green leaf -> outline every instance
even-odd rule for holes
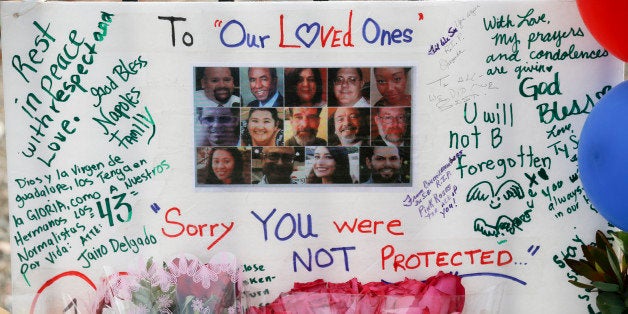
[[[595,286],[583,283],[573,280],[571,280],[567,281],[577,287],[585,289],[594,289],[595,287]]]
[[[151,265],[152,267],[153,262],[153,258],[151,257],[150,257],[147,262],[146,264],[146,268],[147,270],[150,269]]]
[[[195,298],[193,295],[187,295],[184,300],[180,300],[184,303],[183,304],[175,302],[176,307],[176,311],[174,312],[181,314],[186,314],[195,313],[192,308],[192,303]]]
[[[606,250],[601,249],[597,247],[590,246],[588,248],[589,252],[592,256],[592,258],[598,266],[596,269],[601,268],[600,274],[601,273],[609,274],[606,281],[616,282],[616,280],[610,278],[616,278],[613,276],[613,271],[609,257]]]
[[[596,304],[601,312],[603,314],[622,314],[624,310],[625,306],[624,307],[624,302],[619,294],[607,292],[600,292],[596,299]]]
[[[612,250],[612,246],[602,231],[598,230],[596,233],[596,246],[601,249],[606,250],[606,248],[611,248]]]
[[[623,278],[620,269],[619,261],[612,248],[607,248],[607,255],[614,274],[616,275],[618,285],[623,288]]]
[[[592,281],[606,281],[602,273],[598,273],[593,267],[583,260],[578,261],[571,259],[565,259],[566,264],[577,274],[583,276]]]
[[[596,257],[593,255],[592,251],[593,249],[597,249],[595,246],[581,245],[581,249],[585,258],[590,264],[594,264],[596,260]]]
[[[618,292],[619,290],[619,285],[613,283],[609,283],[597,281],[593,281],[592,284],[593,285],[599,289],[599,290],[607,292]]]
[[[613,235],[619,243],[621,249],[624,254],[628,253],[628,234],[627,232],[619,231],[618,232],[614,232]]]
[[[622,253],[620,260],[620,270],[624,278],[625,278],[628,271],[628,258],[626,255],[628,252],[628,232],[619,231],[617,232],[613,232],[612,235],[614,238]]]
[[[132,293],[132,297],[133,303],[138,304],[146,305],[150,309],[152,305],[152,300],[150,290],[144,287],[140,287],[138,290]]]

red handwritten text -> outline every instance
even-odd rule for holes
[[[389,234],[397,236],[404,235],[404,231],[397,231],[396,227],[397,228],[403,226],[400,220],[396,219],[386,222],[379,220],[375,221],[368,219],[364,219],[360,220],[356,217],[351,224],[347,221],[342,221],[340,225],[335,221],[333,222],[339,234],[346,230],[351,233],[355,233],[357,228],[357,233],[370,233],[377,234],[378,226],[380,226],[380,230],[385,226],[386,230]]]
[[[391,266],[394,271],[407,270],[412,270],[421,267],[427,268],[433,266],[439,267],[454,266],[456,267],[465,265],[492,265],[503,266],[513,262],[512,254],[506,250],[501,250],[497,252],[490,250],[475,249],[466,251],[446,252],[429,251],[410,253],[396,253],[394,245],[387,245],[381,248],[381,263],[382,271]]]
[[[175,218],[182,216],[180,209],[174,207],[167,210],[165,214],[165,221],[167,225],[171,226],[170,228],[162,227],[161,230],[165,236],[173,238],[185,235],[192,237],[198,236],[199,237],[218,237],[206,248],[209,250],[229,233],[233,228],[235,223],[233,221],[227,224],[223,223],[203,224],[189,224],[178,222]]]
[[[349,11],[347,27],[344,30],[336,26],[325,26],[317,22],[309,23],[303,23],[297,26],[294,31],[295,43],[291,44],[286,43],[284,27],[284,14],[280,15],[280,42],[279,47],[284,48],[300,48],[304,46],[310,48],[318,40],[320,40],[320,44],[323,49],[327,46],[334,48],[339,47],[354,47],[352,40],[352,23],[353,11]]]

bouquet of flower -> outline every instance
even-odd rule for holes
[[[576,260],[566,258],[564,262],[577,274],[583,276],[591,281],[590,285],[576,280],[568,280],[575,286],[589,290],[597,291],[596,304],[601,313],[606,314],[617,314],[628,313],[628,258],[626,254],[628,251],[628,233],[621,231],[612,233],[615,246],[613,246],[602,232],[598,230],[596,233],[596,242],[591,245],[582,245],[582,251],[585,259]]]
[[[300,313],[406,313],[429,314],[444,314],[461,312],[464,306],[465,290],[461,283],[461,277],[440,272],[435,276],[431,277],[424,282],[408,278],[397,283],[373,282],[362,284],[355,278],[343,283],[330,283],[320,279],[307,283],[295,283],[292,290],[282,294],[270,304],[260,307],[249,307],[245,312],[251,314]]]
[[[202,264],[197,258],[181,256],[173,259],[168,262],[157,263],[151,258],[138,271],[118,273],[103,279],[97,290],[97,300],[92,307],[92,313],[117,313],[121,312],[144,313],[236,313],[235,285],[237,278],[237,270],[235,264]]]

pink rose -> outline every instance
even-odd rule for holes
[[[282,297],[284,306],[288,313],[301,313],[305,314],[324,313],[329,313],[330,303],[329,294],[325,292],[320,293],[316,292],[292,292],[294,293],[287,294]]]
[[[283,302],[283,295],[279,295],[281,296],[278,298],[273,302],[269,305],[265,307],[267,310],[261,313],[269,313],[267,314],[274,313],[288,313],[284,307]]]
[[[446,274],[441,271],[435,276],[431,277],[426,280],[426,288],[420,300],[416,305],[419,309],[427,308],[430,314],[446,314],[456,312],[461,312],[464,306],[464,300],[465,290],[461,283],[461,277],[450,274]]]
[[[405,292],[402,294],[413,295],[419,295],[421,291],[425,289],[426,285],[426,284],[418,280],[410,279],[405,277],[404,281],[397,283],[399,290]]]
[[[352,278],[352,279],[346,282],[342,283],[328,283],[329,298],[330,308],[339,313],[355,312],[356,303],[358,303],[360,290],[362,289],[362,285],[360,283],[356,278]]]
[[[356,306],[356,313],[380,313],[382,309],[385,300],[385,296],[380,295],[376,295],[366,294],[361,297],[358,302]]]
[[[246,314],[281,314],[288,313],[283,305],[283,294],[276,299],[271,303],[265,306],[257,307],[253,306],[246,309]]]
[[[226,272],[224,272],[214,265],[208,264],[202,264],[196,259],[177,258],[173,259],[169,265],[169,270],[174,276],[176,287],[177,300],[179,305],[184,305],[187,297],[192,296],[204,302],[215,297],[218,301],[209,309],[215,312],[231,307],[235,301],[235,286],[231,281],[230,275]]]
[[[343,283],[329,283],[327,284],[328,290],[329,292],[334,293],[339,293],[358,294],[362,287],[359,281],[355,278]]]
[[[295,282],[291,291],[292,292],[326,292],[327,290],[327,282],[326,282],[322,279],[317,279],[317,280],[310,282],[305,283]]]
[[[381,282],[370,282],[365,284],[364,283],[362,293],[364,294],[377,296],[388,295],[390,291],[394,290],[394,284],[390,284]]]
[[[263,314],[282,313],[339,313],[395,313],[418,314],[448,314],[461,312],[463,308],[465,291],[458,276],[440,272],[424,282],[408,278],[396,283],[372,282],[362,285],[355,278],[343,283],[328,283],[321,279],[306,283],[295,283],[293,288],[290,292],[281,294],[273,303],[261,308],[251,307],[247,309],[247,313]]]
[[[316,281],[304,283],[295,282],[293,288],[289,293],[282,296],[283,307],[289,312],[313,313],[329,307],[328,283],[321,279],[314,280]]]

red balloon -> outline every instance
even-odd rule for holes
[[[576,0],[580,14],[586,26],[596,40],[607,50],[612,54],[623,61],[628,62],[628,0]]]

